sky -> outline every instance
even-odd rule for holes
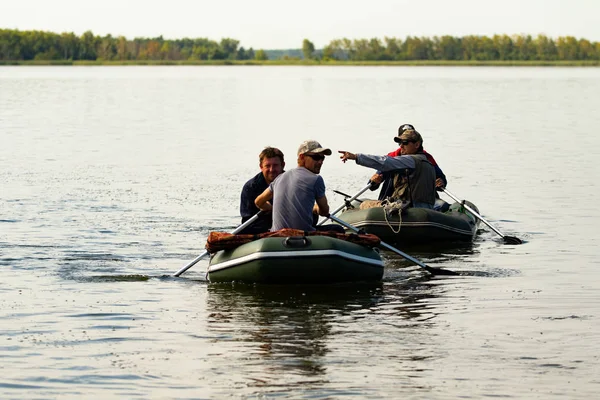
[[[90,29],[95,35],[124,36],[129,39],[136,37],[156,37],[162,35],[165,39],[192,38],[206,38],[217,41],[224,37],[240,40],[240,46],[257,49],[280,49],[301,48],[303,39],[309,39],[317,48],[321,48],[337,38],[364,39],[391,37],[422,36],[430,37],[445,35],[453,36],[506,34],[510,35],[541,34],[554,38],[568,35],[600,43],[600,0],[338,0],[305,0],[299,1],[271,0],[100,0],[91,2],[84,0],[0,0],[0,29],[40,30],[58,33],[73,32],[78,35]]]

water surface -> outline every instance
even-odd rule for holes
[[[0,321],[0,397],[7,398],[95,397],[100,398],[437,398],[592,398],[600,389],[597,371],[600,337],[599,263],[596,255],[599,215],[593,205],[598,189],[600,68],[318,67],[0,67]],[[505,245],[485,224],[473,245],[440,250],[426,246],[404,250],[432,266],[458,271],[461,277],[435,277],[389,253],[383,283],[326,287],[276,287],[207,284],[203,260],[178,279],[170,275],[201,253],[210,230],[233,230],[238,224],[239,192],[244,182],[258,172],[258,154],[267,144],[282,148],[292,168],[299,143],[312,138],[333,149],[382,155],[394,149],[393,138],[400,123],[413,123],[423,135],[425,148],[434,155],[448,177],[450,191],[475,203],[486,219],[503,232],[526,240],[522,246]],[[333,158],[328,158],[322,170],[332,206],[344,201],[333,189],[353,194],[363,187],[373,171]]]

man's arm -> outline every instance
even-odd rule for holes
[[[412,156],[401,156],[395,157],[360,154],[360,153],[356,155],[356,163],[363,166],[379,170],[379,171],[384,172],[392,171],[402,169],[415,169],[415,162]]]
[[[436,178],[436,188],[445,188],[447,185],[447,180],[445,175],[441,169],[437,164],[433,167],[435,168]]]
[[[436,188],[445,188],[447,185],[447,179],[445,175],[432,155],[424,150],[423,151],[423,155],[424,153],[428,160],[435,168],[436,180]]]
[[[322,197],[316,199],[316,203],[318,207],[318,214],[322,216],[329,216],[329,207],[328,202],[326,196],[322,196]]]
[[[240,214],[242,218],[242,223],[249,219],[257,212],[256,207],[254,201],[256,197],[253,192],[251,186],[248,181],[244,186],[241,193],[240,200]]]
[[[270,188],[268,188],[255,199],[255,204],[260,210],[267,211],[271,211],[272,209],[272,205],[268,202],[273,199],[273,194]]]

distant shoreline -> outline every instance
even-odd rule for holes
[[[0,60],[0,66],[238,66],[361,66],[502,66],[524,66],[539,67],[543,66],[554,67],[600,67],[600,60],[547,61],[519,61],[515,60],[505,61],[467,61],[425,60],[390,61],[327,61],[305,60],[282,60],[136,60],[116,61],[94,60],[96,61],[80,60]]]

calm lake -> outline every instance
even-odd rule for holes
[[[589,399],[600,393],[600,262],[598,256],[600,213],[593,207],[600,192],[600,68],[432,67],[0,67],[0,398],[167,398],[454,399],[458,398]],[[171,275],[202,252],[210,230],[230,231],[239,225],[239,193],[245,181],[258,173],[258,153],[268,144],[284,151],[289,169],[295,165],[296,148],[305,139],[315,139],[334,151],[321,168],[332,208],[344,201],[333,189],[352,194],[364,187],[373,170],[338,160],[337,149],[380,155],[396,149],[393,138],[401,123],[412,123],[423,135],[425,149],[433,154],[448,178],[450,191],[475,203],[485,218],[502,232],[525,240],[523,245],[507,245],[485,224],[472,245],[440,250],[426,245],[402,250],[430,265],[459,272],[459,277],[435,277],[395,255],[385,252],[386,271],[381,284],[316,287],[225,285],[207,284],[205,259],[177,279]]]

